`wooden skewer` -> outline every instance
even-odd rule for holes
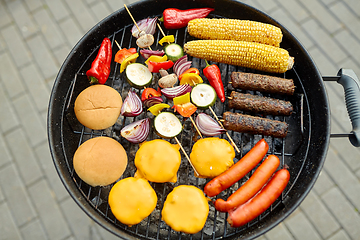
[[[137,28],[140,34],[141,30],[142,31],[137,24],[131,13],[127,7],[125,3],[124,6],[131,18]],[[148,47],[151,51],[152,50],[150,46]]]
[[[177,143],[180,147],[183,153],[187,159],[194,171],[195,175],[196,176],[200,176],[193,165],[189,157],[185,151],[185,150],[182,146],[180,142],[177,138],[178,137],[174,137],[174,139],[175,139]]]
[[[159,24],[158,22],[157,25],[161,32],[163,36],[164,38],[165,36],[165,34]]]
[[[189,117],[195,128],[201,138],[203,138],[202,134],[201,133],[196,124],[191,116]]]
[[[118,42],[115,40],[115,42],[119,49],[120,51],[122,49]]]
[[[240,153],[240,151],[237,146],[233,140],[230,136],[227,130],[226,132],[225,132],[227,136],[236,150],[237,150],[238,153]],[[223,129],[225,129],[222,123],[219,119],[216,114],[210,106],[209,108],[210,110],[220,125]]]

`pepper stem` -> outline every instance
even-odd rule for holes
[[[98,79],[92,76],[89,76],[90,84],[95,84],[99,83]]]
[[[207,67],[211,65],[206,61],[208,60],[204,59],[206,64],[206,68]]]
[[[159,22],[164,22],[164,17],[163,16],[157,20],[161,21]]]

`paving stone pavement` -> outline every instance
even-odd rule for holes
[[[70,50],[89,29],[106,16],[127,4],[134,2],[130,0],[0,0],[0,240],[35,239],[67,240],[78,239],[118,239],[92,221],[75,203],[62,185],[53,165],[48,146],[46,127],[47,110],[49,97],[57,72]],[[360,239],[360,150],[352,146],[347,139],[331,139],[330,146],[324,168],[314,187],[299,208],[282,223],[258,239],[326,239],[331,240]],[[335,76],[340,68],[352,68],[360,77],[360,0],[246,0],[244,2],[266,12],[285,26],[299,39],[314,59],[322,75],[327,76]],[[335,82],[325,82],[331,108],[331,123],[332,133],[351,132],[351,126],[346,112],[342,87]]]

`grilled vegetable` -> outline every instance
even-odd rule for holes
[[[136,48],[132,48],[126,49],[127,48],[123,48],[119,50],[116,54],[114,58],[114,61],[121,64],[125,59],[133,54],[136,54],[137,52]]]
[[[184,51],[191,56],[221,63],[245,67],[268,72],[279,73],[283,73],[292,68],[294,62],[294,58],[289,56],[288,51],[284,49],[259,43],[241,41],[225,40],[196,40],[187,42],[184,46]]]
[[[201,133],[206,136],[215,136],[223,133],[227,131],[226,130],[220,126],[218,122],[214,119],[205,113],[199,113],[196,118],[195,121],[196,124]]]
[[[207,84],[201,83],[203,84],[199,84],[194,87],[191,92],[191,100],[198,108],[202,109],[206,109],[214,105],[217,97],[214,88]]]
[[[110,74],[110,67],[112,55],[112,51],[111,42],[109,38],[104,38],[101,45],[97,55],[95,59],[92,63],[91,68],[86,72],[86,76],[87,76],[91,84],[105,84]]]
[[[175,97],[180,96],[188,92],[191,92],[192,88],[190,85],[186,84],[182,85],[181,85],[170,88],[165,88],[161,89],[161,93],[167,98],[172,99]]]
[[[263,139],[259,140],[253,148],[241,159],[229,169],[206,184],[204,188],[204,192],[210,197],[216,196],[217,195],[224,190],[228,188],[238,181],[243,177],[250,171],[263,159],[267,152],[269,148],[267,142]]]
[[[284,94],[289,95],[293,95],[295,90],[295,86],[292,79],[287,79],[259,74],[240,72],[232,72],[231,77],[231,83],[234,88],[238,88],[244,90],[251,90],[270,93]]]
[[[161,39],[160,39],[158,43],[162,46],[164,42],[165,43],[173,43],[175,40],[174,35],[168,35],[166,36],[165,36]]]
[[[272,178],[260,192],[253,198],[244,204],[234,210],[230,211],[227,221],[233,227],[239,227],[249,222],[254,219],[262,213],[274,203],[275,201],[281,194],[283,192],[289,181],[290,177],[288,170],[282,169],[275,173],[275,174]]]
[[[179,80],[181,80],[184,75],[188,73],[194,73],[198,75],[200,74],[199,70],[197,68],[191,67],[193,68],[190,68],[182,73],[182,74],[178,76]]]
[[[154,42],[154,38],[153,35],[149,34],[145,34],[144,30],[143,32],[142,30],[139,35],[140,36],[136,41],[136,45],[137,43],[138,47],[143,48],[147,48],[151,46]]]
[[[122,129],[121,130],[121,136],[133,143],[140,143],[145,141],[149,134],[150,130],[150,120],[149,118],[145,118],[134,122],[126,126]]]
[[[153,18],[148,18],[138,21],[136,25],[134,24],[131,30],[132,35],[136,38],[138,38],[142,35],[140,34],[148,34],[152,35],[154,34],[156,29],[157,17]],[[139,30],[140,28],[140,32]]]
[[[159,62],[155,62],[151,61],[148,62],[148,68],[150,71],[150,72],[154,73],[158,73],[160,69],[162,69],[166,70],[172,67],[174,63],[170,60],[166,60],[168,61]]]
[[[228,102],[230,108],[257,113],[267,114],[274,115],[289,115],[292,113],[293,107],[289,101],[285,101],[272,98],[268,97],[264,97],[257,95],[240,93],[238,92],[232,91],[231,95]]]
[[[190,35],[200,39],[228,40],[255,42],[261,43],[274,46],[278,48],[283,37],[281,29],[273,25],[254,21],[233,19],[217,19],[201,18],[192,20],[188,24],[188,31]]]
[[[193,9],[181,10],[174,8],[168,8],[163,11],[163,16],[159,20],[159,21],[163,21],[164,23],[165,28],[170,29],[177,29],[181,28],[186,27],[189,21],[196,18],[203,18],[207,16],[210,12],[214,10],[213,8],[197,8]]]
[[[178,112],[181,116],[186,117],[190,117],[195,111],[196,113],[197,108],[195,105],[190,102],[190,93],[188,92],[183,95],[173,98],[174,107],[173,105],[173,107],[177,113]]]
[[[156,90],[152,88],[147,88],[145,89],[144,89],[141,95],[141,101],[143,102],[147,99],[154,97],[160,97],[162,95],[160,91],[158,90]]]
[[[203,70],[203,72],[205,76],[208,80],[210,84],[215,90],[217,95],[221,101],[222,102],[226,101],[225,100],[225,94],[223,84],[221,77],[221,73],[219,68],[217,65],[213,64],[214,65],[209,65],[205,58],[206,66]]]
[[[169,74],[159,79],[158,84],[161,88],[170,88],[172,87],[177,83],[178,79],[176,74],[174,73],[170,74]]]
[[[135,63],[135,62],[139,55],[140,54],[136,53],[134,54],[133,54],[127,57],[123,60],[122,61],[120,67],[120,73],[121,73],[126,69],[129,64],[134,63]]]
[[[141,99],[138,96],[134,91],[130,89],[126,98],[125,99],[121,108],[121,115],[125,116],[126,117],[133,117],[137,116],[141,114],[143,110]]]
[[[152,81],[153,76],[149,70],[145,65],[138,63],[133,63],[127,66],[125,71],[126,77],[130,85],[136,88],[143,88],[150,85]]]
[[[162,137],[165,138],[172,138],[178,135],[182,130],[182,126],[180,121],[173,113],[167,112],[161,112],[155,117],[154,124],[155,129],[157,134]]]
[[[168,45],[167,45],[164,49],[166,56],[167,54],[168,59],[173,61],[174,62],[175,62],[180,58],[184,56],[184,52],[182,47],[179,45],[175,43],[173,43]]]
[[[266,184],[269,179],[277,169],[280,163],[280,161],[278,157],[274,155],[269,155],[259,167],[255,171],[251,177],[247,180],[245,184],[238,189],[225,201],[219,198],[215,201],[214,205],[217,210],[223,212],[227,212],[245,203],[251,198]]]
[[[187,84],[191,86],[194,86],[198,84],[203,83],[203,81],[201,77],[196,73],[188,72],[183,74],[180,81],[180,85]]]
[[[244,133],[257,134],[268,136],[272,136],[278,138],[282,138],[286,137],[288,129],[288,124],[284,122],[270,119],[251,116],[238,113],[224,112],[223,117],[224,121],[223,124],[226,129]]]
[[[148,107],[148,111],[149,111],[155,116],[159,115],[164,108],[170,108],[170,105],[164,103],[161,103],[154,105],[149,108]]]

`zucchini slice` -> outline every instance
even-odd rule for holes
[[[132,63],[127,66],[125,71],[126,77],[127,80],[132,87],[136,88],[141,89],[150,85],[152,81],[153,75],[145,65],[138,63]]]
[[[169,112],[162,112],[155,117],[154,122],[154,126],[157,134],[162,137],[165,138],[172,138],[178,135],[182,130],[182,126],[180,120],[173,113]]]
[[[168,60],[170,60],[174,62],[174,63],[180,58],[185,55],[182,47],[179,45],[175,43],[170,43],[172,44],[167,45],[164,49],[166,56],[167,54]]]
[[[210,85],[203,83],[195,86],[192,90],[190,95],[191,99],[191,100],[197,107],[201,109],[205,109],[215,104],[217,97],[216,93],[213,87]]]

